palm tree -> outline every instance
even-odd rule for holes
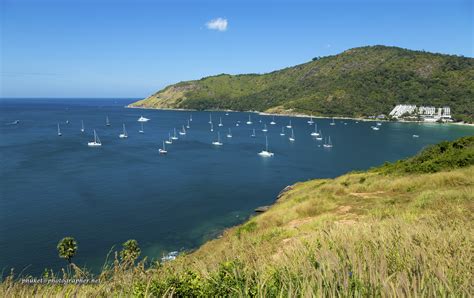
[[[132,239],[131,239],[129,240],[128,240],[122,244],[123,248],[120,253],[122,260],[130,262],[134,262],[139,256],[141,252],[141,251],[136,240]]]
[[[57,247],[59,255],[59,257],[67,260],[69,264],[71,264],[71,260],[76,254],[78,248],[76,240],[72,237],[65,237],[58,243]]]

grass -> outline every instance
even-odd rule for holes
[[[454,164],[451,168],[441,167],[435,172],[415,171],[407,173],[399,162],[395,172],[388,165],[366,172],[352,173],[333,179],[320,179],[295,184],[280,197],[270,210],[251,219],[243,225],[226,230],[221,238],[210,241],[194,252],[178,257],[175,261],[146,267],[143,261],[136,265],[122,263],[119,259],[104,268],[100,276],[101,283],[94,285],[24,285],[13,274],[1,283],[0,291],[1,296],[199,296],[397,296],[471,296],[474,291],[472,282],[473,262],[474,166],[472,160],[460,168]],[[418,169],[424,169],[424,163],[436,160],[440,162],[451,157],[446,151],[457,150],[457,156],[468,150],[474,141],[473,137],[430,148],[405,162],[412,163],[420,156],[425,156]],[[87,273],[75,268],[70,275],[78,277],[88,277]],[[436,150],[445,146],[452,148],[441,152]],[[467,146],[456,146],[460,142]]]

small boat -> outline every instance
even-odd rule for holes
[[[20,120],[16,120],[10,123],[12,125],[16,125],[20,123]]]
[[[311,125],[314,124],[313,118],[311,114],[310,118],[311,119],[306,122]]]
[[[159,148],[159,153],[162,154],[167,154],[167,151],[165,145],[165,143],[167,142],[163,141],[163,147],[161,148]]]
[[[178,138],[176,134],[176,128],[174,128],[174,135],[170,138],[173,140],[178,140]]]
[[[128,138],[128,135],[126,131],[125,124],[123,124],[123,131],[120,135],[119,133],[119,138]]]
[[[190,114],[190,116],[189,121],[192,122],[193,121],[192,118],[192,114]]]
[[[239,127],[240,124],[237,122],[235,126],[238,127]]]
[[[231,130],[232,129],[228,128],[227,138],[232,138],[232,135]]]
[[[292,142],[294,142],[295,141],[294,132],[292,128],[292,132],[290,138],[289,136],[289,141]]]
[[[323,147],[328,148],[332,148],[333,147],[330,136],[329,137],[329,141],[323,145]]]
[[[106,117],[106,124],[104,125],[109,126],[111,125],[109,119],[107,115]]]
[[[169,133],[168,141],[167,139],[165,142],[167,144],[172,144],[172,142],[171,133]]]
[[[136,121],[141,122],[147,122],[151,119],[146,118],[142,116]]]
[[[283,128],[282,126],[282,131],[280,132],[280,136],[285,136],[284,126]]]
[[[381,122],[377,122],[376,124],[377,126],[381,126],[383,124]]]
[[[212,115],[210,112],[209,117],[209,122],[207,123],[212,124]]]
[[[415,138],[419,138],[419,135],[415,134],[413,134],[412,137]]]
[[[265,137],[266,141],[266,145],[265,150],[263,150],[257,154],[261,155],[260,156],[266,157],[270,157],[274,156],[274,153],[270,152],[268,149],[268,138],[267,136]]]
[[[228,116],[229,114],[229,112],[226,112],[225,115]]]
[[[329,124],[332,126],[336,125],[335,121],[334,123],[334,118],[332,118],[332,122]]]
[[[187,123],[186,128],[189,129],[190,127],[190,120],[188,120]]]
[[[316,138],[316,140],[321,141],[322,139],[322,134],[320,129],[319,134]]]
[[[57,125],[57,134],[58,136],[62,136],[62,132],[61,134],[59,123]]]
[[[260,118],[259,123],[262,123],[262,120]]]
[[[252,133],[251,136],[252,137],[254,137],[252,138],[256,137],[256,133],[254,128]]]
[[[292,128],[292,125],[291,120],[290,118],[289,123],[286,127],[290,129]]]
[[[179,135],[186,135],[186,130],[183,124],[182,129],[183,130],[179,131]]]
[[[66,120],[66,124],[69,124],[69,120]]]
[[[263,132],[267,132],[268,130],[266,124],[264,124],[264,128],[262,130]]]
[[[251,125],[252,124],[251,117],[249,114],[249,118],[247,122],[246,123],[247,125]]]
[[[84,127],[84,123],[82,119],[81,121],[81,130],[79,131],[84,132],[85,131]]]
[[[271,120],[270,125],[275,125],[276,124],[274,116],[272,116],[272,122]]]
[[[315,124],[315,128],[314,132],[311,133],[311,136],[315,136],[315,137],[319,136],[319,133],[317,131],[317,124]]]
[[[162,264],[163,263],[175,260],[179,253],[177,252],[179,251],[173,251],[167,254],[167,255],[162,257],[161,260]]]
[[[213,141],[212,144],[216,146],[222,146],[223,144],[220,139],[220,132],[218,132],[217,135],[217,141]]]
[[[371,126],[372,129],[377,131],[381,129],[380,128],[376,126]]]
[[[344,125],[347,125],[347,122],[344,122]]]
[[[213,123],[211,121],[210,125],[211,125],[210,131],[213,132],[214,131],[213,127]]]
[[[144,133],[144,127],[143,122],[139,123],[141,124],[141,129],[137,132],[141,133]]]
[[[218,125],[220,127],[222,127],[223,126],[222,121],[222,117],[220,117],[220,121]]]
[[[94,140],[90,142],[88,142],[88,146],[91,147],[100,147],[102,145],[100,140],[95,130],[93,131],[94,133]]]

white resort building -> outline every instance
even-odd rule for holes
[[[450,107],[446,106],[437,108],[433,106],[422,106],[418,107],[415,105],[398,105],[388,114],[392,117],[397,119],[406,117],[409,118],[415,117],[419,118],[423,121],[428,122],[435,122],[439,121],[446,122],[452,122]]]

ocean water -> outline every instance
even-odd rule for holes
[[[379,131],[371,130],[372,122],[357,122],[350,120],[336,120],[336,126],[330,126],[331,119],[314,119],[324,136],[331,136],[334,148],[325,148],[309,134],[315,129],[308,124],[306,118],[291,118],[296,140],[293,144],[288,141],[288,129],[285,136],[280,136],[281,128],[289,123],[290,117],[275,117],[276,125],[269,125],[273,117],[251,114],[253,125],[246,125],[249,113],[232,112],[227,116],[222,112],[211,112],[215,131],[210,133],[209,112],[143,110],[123,108],[134,99],[1,99],[0,105],[0,266],[6,274],[13,267],[16,273],[39,274],[46,268],[57,270],[67,263],[57,257],[56,244],[64,236],[74,236],[80,245],[74,263],[97,271],[104,262],[107,254],[112,248],[119,249],[122,242],[132,238],[139,242],[143,255],[155,260],[171,251],[195,248],[207,240],[217,236],[224,228],[240,223],[253,214],[254,208],[272,203],[281,189],[290,184],[314,178],[334,177],[352,170],[361,170],[412,155],[427,145],[474,134],[474,128],[454,125],[383,123]],[[158,149],[173,128],[180,129],[192,113],[193,120],[187,134],[167,147],[169,153],[165,156],[158,155]],[[274,157],[264,158],[256,154],[265,147],[265,135],[261,130],[265,122],[268,128],[269,150],[275,153]],[[92,128],[96,130],[103,144],[102,148],[89,148],[86,143],[92,140]],[[140,125],[137,119],[142,115],[152,120],[144,125],[145,134],[138,133]],[[222,147],[212,146],[217,131],[221,131]],[[129,139],[118,139],[124,122],[127,128]],[[57,123],[61,125],[62,137],[57,136]],[[80,133],[81,120],[84,121],[86,132]],[[105,116],[110,118],[111,126],[105,127]],[[225,137],[229,127],[232,131],[232,139]],[[252,128],[256,128],[256,138],[250,138]],[[221,117],[224,127],[217,127]],[[10,124],[19,119],[19,125]]]

